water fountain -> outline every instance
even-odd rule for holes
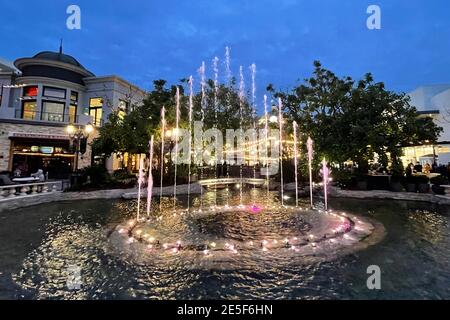
[[[293,126],[294,144],[293,149],[294,147],[294,162],[295,182],[295,194],[296,206],[298,207],[299,202],[298,193],[298,158],[297,133],[298,125],[296,121],[293,121]]]
[[[165,126],[166,128],[165,113],[166,111],[164,105],[161,110],[161,143],[160,164],[160,212],[162,211],[162,207],[163,189],[164,166],[164,152],[165,142],[164,144],[165,138]]]
[[[264,131],[265,136],[265,140],[264,145],[265,143],[264,151],[265,149],[264,158],[264,164],[266,171],[266,173],[267,194],[269,194],[270,190],[270,186],[269,181],[270,183],[269,168],[269,152],[268,154],[269,146],[269,141],[268,137],[269,125],[268,127],[269,119],[268,112],[267,99],[267,95],[264,95],[264,105],[265,125],[265,133]]]
[[[281,202],[282,207],[283,205],[284,207],[284,193],[283,172],[283,124],[282,107],[282,103],[281,98],[278,98],[278,109],[279,113],[278,117],[279,125],[279,142],[278,140],[279,146],[279,159],[280,179]]]
[[[140,219],[140,209],[141,193],[142,185],[144,181],[144,160],[142,156],[140,157],[139,166],[138,185],[138,191],[137,206],[137,210],[136,221],[139,221]]]
[[[174,179],[173,200],[173,206],[176,207],[177,195],[177,178],[178,160],[179,154],[178,156],[179,148],[179,132],[180,110],[180,93],[179,88],[177,85],[176,92],[176,126],[174,132],[175,147],[174,160]]]
[[[253,63],[250,67],[251,75],[251,82],[252,86],[251,91],[252,114],[253,118],[253,129],[256,134],[256,124],[257,114],[256,107],[257,109],[256,102],[256,64]],[[256,179],[256,166],[258,159],[258,145],[255,140],[256,145],[250,149],[253,154],[252,161],[253,159],[253,178]],[[256,184],[254,184],[253,188],[256,189]]]
[[[308,136],[307,143],[307,150],[308,160],[309,180],[310,202],[310,207],[313,208],[313,187],[312,170],[313,150],[313,140],[309,137]]]
[[[344,213],[332,212],[328,209],[327,185],[330,172],[325,159],[322,163],[322,170],[325,201],[325,210],[309,209],[303,208],[300,204],[298,189],[298,123],[294,123],[295,206],[285,205],[283,178],[283,138],[284,133],[283,104],[279,97],[278,102],[278,116],[279,134],[278,138],[280,181],[280,198],[276,201],[270,199],[276,195],[270,193],[268,173],[266,177],[267,188],[264,195],[252,198],[251,204],[244,204],[242,165],[239,178],[241,183],[238,195],[230,197],[228,192],[219,200],[216,189],[212,203],[208,203],[202,191],[200,195],[200,205],[185,214],[185,209],[176,207],[177,196],[176,187],[176,168],[174,186],[174,207],[168,211],[163,210],[160,202],[160,211],[157,215],[151,212],[151,191],[147,194],[147,221],[141,223],[138,210],[137,224],[133,221],[120,224],[110,236],[112,243],[129,257],[143,259],[149,263],[174,254],[196,268],[238,268],[250,258],[256,261],[267,259],[265,254],[287,257],[288,263],[300,263],[307,257],[308,261],[317,260],[326,260],[340,252],[351,252],[351,248],[355,249],[379,239],[379,234],[373,231],[379,226],[370,219],[355,216],[350,217]],[[240,129],[243,125],[244,84],[243,68],[240,67],[239,101],[240,105]],[[177,146],[180,115],[180,93],[177,87],[176,107],[175,149],[177,154]],[[310,180],[310,199],[312,208],[312,141],[309,137],[307,143]],[[192,134],[193,86],[193,78],[189,78],[189,127]],[[267,151],[269,145],[268,132],[269,127],[268,122],[267,97],[264,97],[265,131],[264,143]],[[203,62],[200,72],[202,95],[202,118],[205,111],[205,71]],[[165,108],[161,112],[162,139],[161,146],[161,159],[164,159]],[[150,142],[149,190],[151,190],[152,179],[151,165],[153,154],[153,136]],[[140,201],[143,172],[143,164],[141,160],[139,175],[138,208]],[[215,59],[214,70],[215,91],[218,86],[218,74]],[[263,204],[257,203],[255,199],[266,197],[268,201]],[[267,154],[263,162],[267,169],[269,158]],[[255,91],[252,87],[252,101],[255,97]],[[164,172],[161,164],[161,180]],[[177,167],[176,154],[174,163]],[[261,192],[254,188],[255,193]],[[164,222],[160,221],[164,215]]]
[[[218,121],[217,114],[219,106],[218,102],[219,88],[219,70],[218,65],[219,59],[216,55],[213,60],[214,83],[214,119],[215,119],[214,123],[214,127],[217,131],[217,123]],[[215,150],[214,159],[214,175],[216,179],[218,178],[217,174],[218,170],[218,157],[217,150]],[[214,192],[215,206],[217,206],[217,188],[214,188]],[[218,137],[217,133],[215,137],[215,142],[217,142],[218,138]]]
[[[239,128],[242,135],[243,129],[243,107],[245,100],[245,83],[243,71],[243,67],[241,66],[240,65],[239,74],[240,78],[239,93],[239,108],[240,124],[240,128]],[[239,187],[240,193],[240,206],[243,206],[243,164],[245,157],[245,151],[244,144],[245,146],[245,142],[244,140],[241,147],[239,148],[243,149],[238,151],[239,157],[238,162],[239,160],[240,170],[240,183]]]
[[[154,137],[152,134],[151,139],[149,145],[149,166],[148,173],[147,194],[147,218],[151,217],[150,216],[152,197],[153,181],[152,168],[153,164],[153,160],[154,148],[153,149],[154,143]]]
[[[205,118],[206,96],[206,69],[205,62],[201,62],[203,63],[199,69],[200,80],[201,90],[201,122],[203,123]],[[204,170],[203,167],[204,166],[203,159],[203,152],[204,150],[203,141],[200,147],[201,151],[200,164],[201,168],[200,179],[203,179]],[[200,207],[200,211],[203,207],[203,189],[201,187]]]
[[[322,167],[321,171],[323,178],[323,185],[324,199],[324,203],[325,211],[329,210],[328,209],[328,196],[327,187],[329,180],[329,175],[330,171],[327,165],[327,163],[325,159],[323,159],[322,163]]]
[[[191,177],[192,171],[191,173],[192,163],[192,133],[193,111],[193,81],[194,81],[192,76],[190,76],[189,79],[189,139],[188,144],[189,142],[189,148],[188,153],[189,151],[188,170],[188,183],[187,202],[187,206],[188,206],[187,210],[190,211],[190,205],[191,183]]]

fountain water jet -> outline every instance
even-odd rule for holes
[[[217,116],[218,106],[219,83],[219,71],[218,66],[219,58],[216,56],[213,60],[214,82],[214,119],[215,117],[214,127],[217,131],[217,126],[218,120]],[[215,150],[215,156],[214,160],[215,168],[215,178],[217,178],[218,162],[217,150]],[[217,190],[215,187],[214,192],[214,196],[215,206],[217,206]],[[217,143],[218,137],[216,133],[215,138],[215,143]]]
[[[165,130],[165,124],[166,126],[165,119],[165,107],[163,106],[161,110],[161,138],[161,143],[160,170],[160,211],[162,211],[162,206],[163,186],[164,164],[164,150]]]
[[[191,182],[191,166],[192,158],[191,154],[192,142],[192,132],[193,110],[193,78],[191,75],[189,78],[189,143],[189,149],[188,176],[188,182],[187,203],[187,209],[189,212],[190,208],[190,202]]]
[[[297,137],[297,132],[298,126],[296,121],[293,122],[294,140],[294,158],[295,178],[295,189],[296,205],[298,208],[298,156]]]
[[[281,192],[281,205],[284,206],[284,196],[283,175],[283,140],[282,142],[283,136],[283,121],[282,110],[283,106],[282,103],[281,98],[278,98],[278,108],[279,114],[278,118],[279,122],[279,148],[280,176],[280,180],[281,186],[280,184]]]
[[[268,116],[267,99],[267,95],[264,95],[264,103],[265,123],[265,156],[264,154],[265,160],[266,176],[267,190],[267,194],[268,196],[270,191],[269,180],[269,169],[268,171],[269,165],[268,161],[269,157],[268,151],[269,149],[268,130],[268,123],[269,119]]]
[[[310,203],[312,209],[313,207],[313,190],[312,173],[312,169],[313,149],[313,140],[309,137],[308,136],[307,143],[308,163],[309,174],[310,190]]]
[[[201,88],[201,122],[203,123],[205,118],[205,114],[206,94],[206,79],[205,75],[206,71],[205,62],[203,61],[201,66],[199,69],[200,80]],[[204,149],[203,144],[203,140],[202,143],[200,147],[201,149],[201,153],[202,155],[200,161],[201,161],[200,166],[201,164],[201,178],[199,179],[203,179],[203,175],[204,171],[203,166],[203,151]],[[203,190],[201,187],[200,204],[200,210],[202,210],[203,206]]]
[[[240,119],[240,131],[242,135],[243,125],[243,107],[245,96],[245,84],[244,79],[243,68],[244,67],[240,66],[239,73],[240,77],[239,96]],[[243,203],[243,163],[245,156],[245,149],[246,148],[240,147],[244,149],[239,153],[241,157],[243,158],[239,159],[240,169],[240,204],[242,207]],[[241,137],[241,140],[243,140],[243,137]],[[243,143],[244,145],[244,140]]]
[[[151,216],[150,215],[151,204],[152,198],[153,178],[152,172],[153,158],[153,153],[154,137],[152,134],[150,142],[149,159],[148,181],[147,186],[147,217]]]
[[[251,72],[252,90],[252,104],[253,128],[256,134],[256,64],[253,63],[250,67]],[[258,156],[257,147],[258,149],[257,143],[254,148],[251,149],[251,152],[253,152],[253,178],[256,179],[256,163],[258,159],[257,154]],[[254,189],[256,189],[256,185],[254,185]]]
[[[139,170],[138,185],[138,189],[137,208],[137,215],[136,220],[139,221],[140,217],[140,209],[141,195],[141,191],[142,185],[144,178],[144,174],[143,170],[144,164],[144,160],[142,156],[140,157],[139,166]]]
[[[330,170],[329,169],[327,166],[327,163],[325,159],[323,159],[322,164],[322,170],[321,170],[323,178],[323,182],[324,198],[324,203],[325,211],[329,210],[328,209],[328,204],[327,185],[328,183]]]
[[[175,144],[175,152],[174,163],[175,167],[174,176],[174,182],[173,201],[174,207],[176,206],[177,182],[177,172],[178,164],[179,138],[179,131],[180,109],[180,95],[179,88],[177,85],[176,92],[176,126],[174,134]]]
[[[225,51],[225,65],[226,81],[228,88],[231,88],[232,83],[231,62],[230,49],[227,45]],[[227,98],[227,109],[231,109],[231,95],[230,91],[228,91]],[[231,177],[230,176],[230,163],[225,161],[226,165],[227,178]],[[229,204],[229,189],[227,186],[227,194],[226,205],[228,208]],[[225,152],[228,159],[228,148],[226,144],[225,147]]]

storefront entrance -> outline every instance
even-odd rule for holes
[[[11,142],[11,151],[12,155],[11,170],[13,174],[27,177],[41,169],[42,169],[49,179],[67,179],[73,170],[74,154],[71,149],[69,140],[36,139],[24,138],[13,138]]]

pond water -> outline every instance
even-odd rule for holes
[[[331,199],[329,206],[333,209],[377,221],[384,226],[386,234],[382,240],[361,250],[326,260],[305,259],[302,263],[293,262],[292,256],[280,249],[259,260],[254,255],[242,255],[238,265],[220,268],[196,268],[180,255],[151,257],[146,260],[131,258],[113,245],[110,238],[112,230],[132,218],[136,207],[136,201],[108,200],[88,200],[48,204],[0,213],[0,299],[367,299],[450,299],[450,209],[414,202]],[[217,217],[208,216],[173,224],[173,232],[178,235],[194,234],[248,241],[255,236],[277,235],[284,236],[293,232],[306,233],[311,229],[310,220],[294,215],[271,214],[269,220],[264,214],[243,216],[228,213]],[[366,270],[369,265],[378,265],[381,270],[381,290],[368,290],[366,283],[368,276]],[[250,199],[257,199],[262,207],[278,203],[277,194],[272,192],[268,197],[263,191],[253,190],[246,193]],[[79,272],[82,286],[71,289],[67,274],[75,267]],[[224,191],[219,191],[218,202],[239,203],[238,193],[228,198]],[[207,209],[215,201],[214,192],[207,192],[202,206]],[[164,216],[174,212],[171,199],[166,199]],[[306,199],[300,203],[305,209],[309,203]],[[192,205],[198,209],[199,201],[197,197]]]

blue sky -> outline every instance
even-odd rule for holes
[[[58,50],[59,38],[64,38],[64,52],[74,56],[87,68],[98,75],[116,74],[147,89],[151,88],[152,80],[162,78],[172,82],[195,73],[204,59],[210,72],[211,60],[217,55],[222,61],[226,44],[232,48],[232,69],[236,76],[240,64],[247,68],[252,62],[257,64],[258,97],[262,97],[262,91],[269,82],[279,88],[287,89],[311,74],[313,60],[317,59],[339,75],[349,75],[358,78],[367,72],[372,72],[376,80],[385,82],[388,88],[407,92],[422,84],[450,83],[450,2],[446,0],[369,0],[213,0],[177,1],[171,0],[85,1],[45,0],[13,1],[1,0],[2,22],[0,26],[0,56],[9,60],[31,55],[44,50]],[[382,12],[382,30],[368,30],[366,26],[366,10],[369,4],[380,5]],[[75,3],[81,7],[82,29],[70,31],[66,27],[66,7]]]

